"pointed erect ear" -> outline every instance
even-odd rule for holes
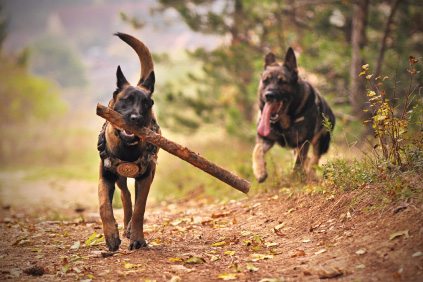
[[[292,48],[290,47],[286,53],[284,61],[284,66],[285,66],[289,69],[294,72],[298,72],[296,57],[294,52]]]
[[[116,75],[117,77],[117,86],[118,90],[122,90],[126,87],[130,85],[128,81],[126,79],[121,70],[120,66],[118,66]]]
[[[141,79],[138,84],[138,86],[141,86],[145,88],[150,91],[150,94],[153,94],[154,90],[155,80],[155,75],[154,71],[151,71],[148,77],[144,80]]]
[[[264,69],[265,69],[269,66],[275,63],[276,63],[276,59],[275,55],[271,52],[269,52],[265,57]]]

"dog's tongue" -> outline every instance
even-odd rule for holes
[[[265,103],[262,114],[260,122],[257,129],[259,134],[262,136],[267,136],[269,135],[271,131],[270,122],[270,117],[275,107],[279,105],[275,104],[277,105],[270,103]]]

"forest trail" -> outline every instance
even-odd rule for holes
[[[242,281],[319,281],[323,279],[334,281],[423,281],[423,203],[413,199],[407,202],[377,205],[371,195],[359,195],[355,192],[344,192],[333,195],[326,193],[317,193],[311,189],[307,193],[295,194],[285,188],[271,193],[263,194],[225,203],[213,204],[211,199],[199,197],[168,203],[149,204],[146,211],[145,235],[150,247],[134,251],[128,251],[128,239],[124,238],[118,252],[109,253],[102,239],[102,226],[98,215],[95,198],[96,190],[91,183],[56,180],[48,183],[38,182],[23,182],[19,185],[3,183],[1,192],[3,204],[0,220],[0,281],[221,281],[225,280]],[[118,223],[122,224],[123,213],[121,209],[114,209]],[[36,199],[35,194],[44,194]]]

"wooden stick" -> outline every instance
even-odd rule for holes
[[[244,193],[248,193],[251,185],[249,182],[239,177],[211,162],[191,150],[165,138],[161,135],[145,127],[140,128],[126,123],[122,117],[122,115],[108,107],[98,104],[97,107],[97,114],[112,123],[113,125],[126,131],[134,134],[140,138],[144,139],[148,142],[178,157],[196,167],[206,172],[231,186],[236,189]]]

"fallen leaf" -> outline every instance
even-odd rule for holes
[[[222,242],[217,242],[212,244],[212,246],[217,247],[225,246],[227,243],[226,241],[220,241]]]
[[[210,217],[215,218],[225,217],[231,214],[231,212],[224,212],[216,214],[212,214],[212,216]]]
[[[172,262],[181,262],[184,260],[181,258],[170,258],[168,259]]]
[[[250,257],[254,259],[261,260],[274,258],[274,255],[270,254],[266,255],[264,254],[259,254],[253,253],[255,254],[251,254]]]
[[[361,249],[357,251],[356,250],[356,254],[361,255],[366,254],[366,250],[365,249]]]
[[[310,239],[303,239],[302,241],[303,243],[307,243],[311,241]]]
[[[278,246],[278,243],[269,242],[265,242],[265,246],[268,248],[274,247]]]
[[[291,254],[291,258],[295,257],[299,257],[304,256],[306,255],[304,250],[299,250],[296,252],[292,255]]]
[[[223,273],[218,275],[217,278],[225,280],[232,280],[237,279],[237,274],[229,274],[225,272]]]
[[[303,271],[304,276],[311,276],[312,274],[310,271],[306,270]]]
[[[201,264],[205,262],[204,259],[197,257],[191,257],[186,260],[184,262],[188,264]]]
[[[128,263],[124,261],[121,262],[125,269],[129,269],[138,268],[142,266],[142,264],[134,264]]]
[[[220,256],[218,255],[213,255],[210,257],[210,261],[212,262],[218,260],[219,260]]]
[[[264,278],[258,281],[261,282],[281,282],[286,280],[281,277],[281,279],[275,278]]]
[[[180,219],[178,219],[173,221],[170,223],[170,224],[174,226],[178,225],[184,221]]]
[[[285,226],[285,222],[284,222],[280,224],[275,227],[273,228],[277,230],[278,230],[284,227]]]
[[[225,251],[224,254],[226,255],[233,256],[235,253],[235,251]]]
[[[413,252],[412,257],[417,257],[422,255],[422,252],[420,251],[414,253]]]
[[[80,247],[80,241],[77,241],[69,248],[73,250],[78,250]]]
[[[280,237],[288,236],[286,234],[281,232],[280,230],[274,228],[272,229],[277,236],[282,236]]]
[[[172,276],[172,278],[168,281],[171,282],[179,282],[183,280],[178,276]]]
[[[404,231],[401,231],[391,234],[389,240],[391,240],[395,238],[400,236],[405,235],[405,236],[408,240],[409,237],[408,230]]]
[[[364,269],[365,267],[365,265],[363,264],[359,264],[361,265],[357,265],[356,268],[360,269]]]
[[[330,272],[328,272],[321,270],[318,271],[318,275],[320,279],[324,279],[333,278],[337,277],[342,276],[347,273],[346,272],[338,268],[334,268],[334,270]]]
[[[242,236],[247,236],[251,234],[251,232],[249,231],[241,231],[240,234]]]
[[[287,213],[288,214],[293,213],[291,212],[295,211],[295,208],[292,208],[288,210]]]
[[[327,251],[326,249],[322,249],[320,250],[316,252],[315,251],[315,255],[318,255],[323,253]]]
[[[160,238],[156,238],[155,240],[149,243],[149,245],[155,246],[163,244],[163,243]]]
[[[85,246],[87,247],[96,237],[97,236],[97,232],[94,232],[85,242]]]
[[[260,237],[257,235],[253,235],[253,236],[255,240],[258,244],[262,244]]]
[[[257,271],[260,269],[256,267],[251,263],[247,263],[247,266],[246,267],[248,271],[253,272]]]

